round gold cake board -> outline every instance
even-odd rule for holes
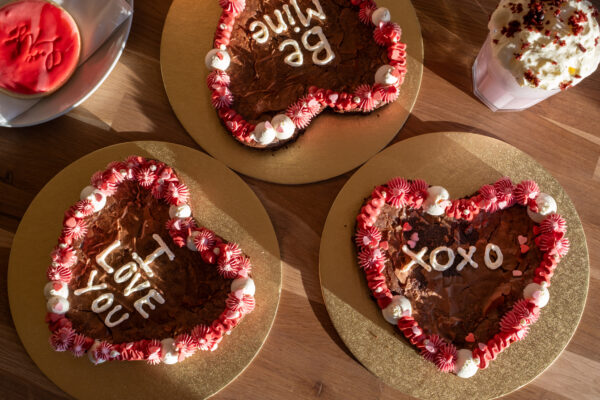
[[[350,178],[337,197],[326,220],[320,247],[320,280],[326,307],[337,331],[348,348],[363,365],[386,383],[411,396],[428,399],[483,399],[497,397],[511,392],[528,383],[546,369],[560,354],[568,343],[575,331],[583,311],[588,289],[589,263],[585,238],[581,223],[572,202],[555,179],[528,155],[505,143],[489,137],[466,133],[436,133],[415,137],[391,146],[368,162]],[[369,196],[373,188],[396,176],[425,179],[430,185],[443,185],[454,199],[474,193],[483,184],[493,182],[505,175],[517,182],[526,179],[535,179],[542,191],[551,194],[558,202],[558,211],[567,221],[571,250],[558,266],[550,288],[550,301],[524,340],[511,346],[486,368],[468,380],[439,372],[434,364],[423,359],[395,328],[384,320],[376,303],[371,299],[364,275],[358,266],[352,240],[356,217],[364,200]]]
[[[412,110],[420,87],[423,68],[423,46],[419,22],[410,0],[378,0],[378,4],[390,9],[393,20],[403,28],[402,41],[407,44],[408,60],[408,71],[397,101],[367,116],[357,115],[336,115],[330,112],[325,112],[313,121],[304,134],[295,142],[275,151],[261,151],[245,147],[236,141],[222,125],[210,101],[210,95],[206,82],[208,71],[204,63],[205,56],[212,47],[214,34],[221,10],[217,0],[174,0],[166,20],[163,32],[160,57],[163,80],[172,108],[187,131],[203,149],[235,170],[245,175],[271,182],[286,184],[298,184],[314,182],[334,177],[359,166],[386,146],[399,132]]]
[[[275,317],[280,297],[281,285],[281,265],[277,238],[267,213],[254,193],[239,177],[220,162],[195,150],[183,146],[159,142],[132,142],[107,147],[81,158],[63,170],[46,185],[33,201],[22,220],[14,239],[8,269],[8,292],[12,316],[20,339],[31,357],[41,370],[64,391],[77,398],[94,399],[148,399],[205,398],[219,391],[238,376],[249,364],[261,348],[267,337]],[[69,353],[55,353],[48,344],[49,332],[44,320],[45,312],[45,300],[42,290],[47,280],[45,271],[49,262],[49,255],[59,236],[64,211],[77,200],[81,189],[88,184],[92,174],[114,160],[121,160],[132,154],[158,159],[172,166],[187,184],[192,194],[191,205],[195,216],[199,223],[211,229],[228,240],[239,243],[244,252],[251,257],[256,288],[256,309],[242,320],[241,324],[225,337],[215,352],[200,352],[180,364],[151,366],[143,362],[112,362],[93,367],[87,357],[75,358]]]

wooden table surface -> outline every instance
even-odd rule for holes
[[[575,88],[548,100],[526,112],[493,114],[472,95],[471,66],[487,34],[486,21],[498,0],[413,0],[422,28],[425,47],[424,75],[420,95],[412,114],[395,141],[430,132],[447,131],[477,132],[504,140],[529,154],[542,164],[558,179],[572,199],[582,219],[590,251],[591,271],[589,297],[582,321],[573,339],[559,359],[535,381],[506,398],[513,399],[571,399],[600,398],[600,275],[600,214],[598,206],[600,195],[600,73],[591,76]],[[122,58],[112,74],[98,91],[79,108],[56,120],[33,128],[0,130],[0,398],[15,399],[70,398],[44,376],[27,355],[18,337],[11,319],[7,296],[6,279],[11,242],[20,220],[35,195],[55,174],[81,156],[111,144],[136,140],[162,140],[199,148],[181,126],[170,108],[161,80],[159,50],[162,27],[172,0],[136,1],[133,30]],[[280,307],[273,329],[262,351],[243,374],[214,398],[220,399],[400,399],[409,398],[382,383],[356,361],[344,346],[331,323],[324,306],[318,279],[318,253],[321,231],[333,200],[352,172],[325,182],[300,186],[283,186],[244,178],[265,204],[279,237],[283,262],[283,288]]]

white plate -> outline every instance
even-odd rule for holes
[[[55,119],[65,114],[82,103],[98,89],[116,65],[125,47],[131,29],[133,13],[123,22],[111,35],[101,47],[83,64],[79,66],[67,83],[57,92],[41,100],[27,111],[6,123],[0,123],[1,127],[24,127],[36,125]],[[133,0],[126,0],[133,10]]]

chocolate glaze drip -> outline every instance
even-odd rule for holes
[[[304,27],[298,19],[294,8],[290,5],[291,12],[296,23],[295,27],[301,27],[300,32],[295,33],[287,18],[282,6],[290,2],[278,0],[247,0],[244,12],[238,17],[233,29],[228,50],[233,59],[228,71],[231,77],[230,89],[234,96],[234,109],[248,121],[254,123],[268,119],[279,113],[283,113],[290,105],[306,95],[310,86],[315,86],[336,91],[351,91],[363,83],[374,83],[374,75],[378,67],[388,63],[386,50],[375,43],[373,39],[373,27],[361,23],[358,17],[358,7],[352,6],[348,0],[319,0],[326,17],[325,21],[312,18],[308,28]],[[315,26],[321,26],[335,55],[335,60],[324,66],[315,65],[312,61],[312,53],[304,48],[301,41],[302,33]],[[274,14],[275,9],[281,10],[288,29],[277,36],[269,27],[269,40],[261,45],[253,39],[249,27],[254,20],[264,22],[264,16],[268,15],[276,26],[278,22]],[[292,67],[284,62],[284,58],[293,51],[291,46],[286,47],[283,52],[279,51],[279,46],[285,39],[295,39],[303,52],[304,62],[301,67]],[[310,0],[298,0],[298,4],[304,15],[307,8],[317,9]],[[308,38],[309,43],[316,43],[316,35]]]
[[[225,301],[230,289],[230,283],[219,275],[215,266],[204,263],[199,253],[178,247],[173,243],[165,225],[168,220],[169,205],[154,198],[149,191],[141,188],[134,182],[126,182],[120,185],[115,195],[108,198],[104,209],[88,219],[89,232],[84,239],[73,244],[78,251],[78,262],[73,268],[73,278],[69,285],[70,293],[70,310],[66,313],[75,330],[88,336],[117,343],[134,341],[142,339],[161,339],[188,332],[199,323],[211,324],[225,308]],[[148,278],[143,270],[137,269],[143,275],[138,284],[148,279],[152,288],[156,289],[165,299],[165,304],[158,304],[155,300],[156,310],[144,307],[150,318],[144,319],[133,306],[135,301],[146,294],[151,289],[135,292],[126,297],[122,294],[130,281],[117,284],[111,274],[107,274],[95,261],[96,255],[118,239],[122,246],[107,256],[107,262],[115,270],[132,260],[132,251],[144,258],[157,248],[159,244],[151,237],[154,233],[158,234],[175,254],[175,259],[171,262],[164,253],[150,265],[155,277]],[[107,311],[97,314],[90,310],[93,300],[103,293],[114,293],[114,303]],[[108,289],[88,292],[78,296],[73,295],[74,290],[85,287],[93,268],[99,272],[93,284],[107,283]],[[124,307],[112,317],[114,322],[125,312],[129,312],[129,319],[110,329],[104,323],[104,319],[110,310],[118,303]]]
[[[462,348],[472,349],[479,342],[485,343],[498,332],[500,319],[522,295],[523,288],[532,280],[535,271],[541,260],[541,253],[534,244],[532,231],[533,223],[527,215],[525,207],[517,205],[505,210],[493,213],[481,212],[472,222],[460,221],[445,217],[435,217],[416,210],[397,209],[384,205],[375,225],[383,234],[382,241],[389,241],[385,273],[388,286],[393,293],[404,295],[411,301],[414,317],[427,334],[436,334]],[[401,267],[412,259],[400,250],[414,232],[418,233],[419,239],[413,251],[417,252],[425,246],[429,249],[423,259],[428,262],[431,251],[440,246],[447,246],[455,252],[455,258],[452,266],[444,272],[433,270],[429,272],[417,265],[406,272],[400,272]],[[500,247],[504,257],[503,265],[495,270],[488,269],[484,261],[485,247],[490,242]],[[470,245],[477,247],[473,259],[478,265],[477,270],[468,264],[460,272],[455,269],[463,258],[456,251],[459,246],[467,250]],[[518,235],[526,236],[531,250],[521,255]],[[443,264],[449,260],[444,251],[438,254],[438,262]],[[471,331],[475,337],[475,343],[466,343],[465,338]],[[402,227],[406,221],[412,226],[412,230],[403,232]],[[512,275],[513,270],[523,271],[522,276],[516,277]]]

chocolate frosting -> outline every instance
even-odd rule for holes
[[[375,225],[383,234],[382,241],[387,241],[389,246],[384,274],[389,288],[395,294],[405,295],[410,301],[413,309],[413,316],[427,334],[436,334],[452,342],[460,348],[472,349],[479,342],[485,343],[498,332],[500,319],[522,295],[524,287],[533,280],[534,271],[541,261],[541,253],[533,243],[532,221],[527,215],[526,208],[519,205],[494,213],[480,212],[471,223],[463,220],[457,221],[446,216],[435,217],[418,210],[396,209],[386,204],[382,209]],[[438,246],[447,246],[455,252],[455,258],[451,267],[443,272],[433,270],[429,272],[420,266],[414,266],[406,272],[399,270],[412,259],[401,251],[402,246],[407,243],[414,231],[418,233],[419,239],[412,251],[416,253],[425,246],[429,249],[423,259],[430,264],[428,255]],[[497,270],[490,270],[483,261],[487,243],[492,243],[500,247],[503,255],[503,263]],[[476,246],[476,251],[472,259],[479,265],[476,269],[468,264],[459,272],[456,267],[464,259],[456,252],[459,246],[468,251],[469,246]],[[527,237],[530,250],[522,255],[518,239],[519,235]],[[445,252],[439,252],[437,258],[441,265],[449,260]],[[472,332],[475,338],[475,343],[466,342],[465,337]],[[413,227],[408,231],[403,231],[402,226],[407,222]],[[513,270],[523,271],[521,276],[513,276]]]
[[[126,182],[120,185],[116,193],[108,199],[104,209],[88,219],[89,229],[85,238],[73,244],[78,250],[78,262],[73,268],[73,278],[69,284],[70,294],[69,298],[70,308],[67,315],[76,331],[97,339],[107,340],[115,343],[135,341],[142,339],[161,339],[187,332],[200,323],[211,324],[225,309],[225,301],[230,290],[230,283],[219,275],[215,266],[204,263],[199,253],[185,248],[179,248],[173,242],[166,228],[169,205],[154,198],[149,191],[132,182]],[[142,269],[137,270],[143,275],[138,284],[148,279],[152,288],[158,291],[166,301],[163,305],[152,300],[157,309],[151,310],[147,305],[143,307],[150,316],[145,320],[134,307],[134,302],[146,294],[150,289],[135,292],[126,297],[122,294],[129,281],[117,285],[112,274],[107,273],[95,261],[96,255],[105,249],[117,239],[121,241],[121,247],[111,253],[105,261],[115,270],[133,260],[131,254],[135,252],[144,259],[157,248],[158,244],[151,236],[156,233],[161,237],[176,256],[172,262],[164,253],[150,265],[155,277],[148,277]],[[91,309],[92,301],[104,293],[113,293],[115,303],[106,311],[97,315]],[[94,284],[107,283],[108,289],[88,292],[76,297],[74,290],[86,287],[92,269],[98,271]],[[110,329],[103,323],[107,313],[118,303],[124,308],[116,313],[111,320],[116,321],[124,312],[129,313],[129,319]]]
[[[234,97],[233,108],[248,121],[254,123],[268,119],[279,113],[283,113],[291,105],[307,94],[309,86],[315,86],[336,91],[351,91],[363,83],[373,84],[376,70],[388,62],[385,48],[377,45],[373,39],[373,26],[361,23],[358,17],[358,7],[352,6],[348,0],[319,0],[327,19],[323,20],[312,18],[308,29],[299,22],[294,8],[290,5],[290,9],[297,26],[302,29],[296,34],[288,21],[282,6],[290,2],[278,0],[247,0],[245,10],[238,17],[233,29],[228,51],[232,57],[231,64],[227,72],[231,75],[230,89]],[[302,33],[315,26],[321,26],[336,57],[324,67],[312,63],[312,53],[305,49],[301,41]],[[268,15],[276,26],[278,21],[273,11],[277,9],[282,11],[284,20],[288,26],[288,30],[276,35],[269,27],[269,39],[263,45],[255,41],[248,26],[254,21],[264,22],[264,16]],[[293,51],[290,45],[281,52],[278,48],[285,39],[293,39],[297,41],[304,56],[304,64],[299,67],[292,67],[284,62],[284,58]],[[307,8],[317,9],[310,0],[298,0],[298,4],[304,15]],[[309,36],[308,41],[313,44],[316,40],[316,36]]]

